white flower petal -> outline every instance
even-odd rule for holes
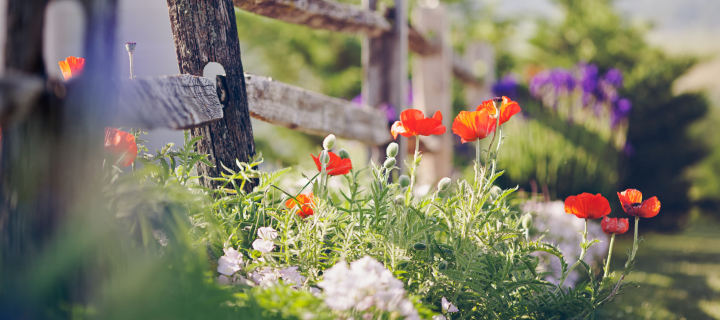
[[[273,250],[274,249],[274,245],[273,241],[269,241],[260,239],[256,239],[253,243],[252,245],[254,249],[262,253],[267,253]]]
[[[258,228],[257,233],[260,238],[264,240],[271,241],[275,239],[278,235],[277,231],[271,227],[262,227]]]

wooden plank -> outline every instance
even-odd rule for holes
[[[441,50],[431,55],[414,56],[412,63],[413,85],[414,90],[413,99],[413,107],[422,111],[429,117],[439,110],[443,115],[443,124],[450,132],[452,121],[452,50],[450,46],[450,26],[445,7],[439,4],[434,7],[417,6],[413,12],[413,20],[421,33],[433,33],[437,41],[441,46]],[[423,158],[419,168],[418,184],[434,185],[440,178],[452,176],[453,166],[453,137],[448,131],[445,135],[421,137],[421,149],[423,149]]]
[[[327,0],[233,0],[234,5],[238,8],[264,16],[281,20],[286,22],[305,25],[313,28],[355,34],[362,34],[370,36],[377,36],[392,29],[391,24],[381,14],[371,11],[363,10],[358,7]]]
[[[263,77],[246,74],[246,81],[250,115],[254,118],[277,125],[287,127],[302,132],[323,136],[330,134],[343,138],[357,140],[372,145],[378,145],[389,141],[390,137],[385,116],[382,112],[374,110],[366,106],[360,106],[346,100],[330,97]]]
[[[370,37],[380,37],[384,34],[394,32],[392,26],[387,17],[392,16],[394,21],[408,21],[395,18],[394,8],[390,8],[385,14],[379,13],[365,5],[361,8],[328,0],[233,0],[234,5],[239,8],[256,14],[290,23],[305,25],[312,28],[363,35]],[[441,45],[434,39],[430,39],[411,25],[407,25],[407,43],[411,51],[421,55],[431,55],[441,50]],[[462,60],[453,58],[453,74],[464,82],[482,84],[473,74],[470,69],[462,64]]]
[[[226,73],[227,97],[223,119],[191,130],[191,135],[195,137],[202,136],[202,140],[198,144],[198,152],[210,155],[214,167],[198,165],[198,173],[203,176],[200,182],[207,187],[217,187],[221,183],[207,178],[218,177],[223,169],[220,163],[233,168],[236,160],[247,162],[256,154],[248,107],[235,12],[232,0],[167,0],[180,73],[202,76],[204,67],[210,62],[216,62],[222,65]],[[254,183],[249,183],[245,185],[248,191],[252,190]]]
[[[117,113],[113,125],[118,126],[134,126],[148,129],[159,128],[186,129],[198,127],[223,118],[223,107],[218,97],[213,80],[206,78],[186,74],[170,76],[137,78],[121,81]]]

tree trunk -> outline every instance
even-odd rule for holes
[[[167,0],[180,72],[202,77],[204,68],[208,62],[216,62],[222,65],[226,73],[228,97],[224,106],[224,118],[207,126],[191,129],[192,137],[203,136],[198,145],[198,152],[210,155],[210,159],[214,164],[214,168],[202,164],[198,165],[198,173],[202,175],[201,182],[205,187],[217,187],[220,183],[210,180],[211,177],[218,177],[223,171],[222,165],[235,170],[235,161],[248,162],[255,154],[255,149],[248,107],[247,97],[234,9],[232,0]],[[253,183],[247,185],[249,191],[252,187]]]

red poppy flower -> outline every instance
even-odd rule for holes
[[[299,216],[303,219],[314,214],[314,212],[311,206],[314,202],[314,196],[312,193],[308,195],[302,194],[296,196],[296,199],[291,198],[286,201],[286,206],[290,209],[294,208],[294,207],[299,205],[299,208],[296,213]]]
[[[85,62],[85,58],[71,57],[67,57],[65,61],[59,61],[59,65],[62,71],[65,81],[73,77],[81,74],[83,70]]]
[[[500,126],[506,122],[514,115],[520,112],[521,110],[518,103],[509,99],[509,98],[503,95],[500,111]],[[476,110],[478,111],[482,110],[486,110],[491,116],[496,117],[496,109],[494,105],[493,100],[486,100],[479,105]]]
[[[661,205],[657,197],[653,197],[642,202],[642,194],[640,191],[633,189],[628,189],[622,192],[618,192],[618,197],[625,212],[629,215],[644,218],[650,218],[656,216],[659,212]]]
[[[118,160],[120,165],[126,167],[131,165],[137,156],[138,150],[135,138],[132,134],[112,128],[106,128],[105,133],[105,150]]]
[[[483,139],[495,131],[497,121],[485,110],[480,110],[471,112],[465,111],[461,111],[454,120],[452,127],[452,131],[456,134],[461,137],[462,143]]]
[[[352,168],[352,164],[350,158],[344,159],[340,158],[339,156],[332,152],[328,152],[329,157],[329,161],[326,166],[327,174],[331,176],[339,175],[343,175],[349,173]],[[322,165],[319,158],[311,154],[312,157],[319,171],[323,170],[322,169]]]
[[[626,232],[629,228],[629,222],[627,218],[611,218],[604,216],[601,222],[601,227],[604,233],[609,234],[622,234]]]
[[[392,135],[396,139],[398,134],[407,137],[418,135],[428,136],[433,135],[440,135],[446,132],[446,127],[442,125],[442,115],[440,111],[437,111],[432,118],[426,118],[422,111],[415,109],[406,109],[400,115],[400,121],[396,121],[392,126],[391,131]]]
[[[594,195],[587,193],[581,193],[583,194],[568,197],[565,201],[565,212],[576,216],[583,219],[596,219],[608,215],[611,211],[608,200],[600,194]]]

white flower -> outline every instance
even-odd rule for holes
[[[269,286],[277,283],[280,276],[276,268],[269,267],[263,267],[258,269],[250,275],[252,279],[257,285],[265,286]]]
[[[314,287],[310,287],[309,289],[310,293],[317,297],[320,297],[320,294],[323,292],[319,289]]]
[[[457,312],[460,310],[450,302],[444,297],[441,300],[442,307],[443,311],[446,311],[452,313]]]
[[[432,318],[432,320],[447,320],[447,318],[443,315],[434,315]]]
[[[332,309],[341,311],[353,309],[359,311],[369,310],[372,306],[379,310],[393,312],[397,311],[407,319],[420,319],[413,303],[406,299],[402,282],[394,277],[381,263],[367,256],[348,265],[344,262],[340,262],[325,271],[323,280],[317,285],[324,289],[325,304]]]
[[[258,236],[263,240],[270,241],[274,240],[278,235],[277,231],[271,227],[259,227],[257,231]]]
[[[218,282],[223,285],[228,285],[230,284],[230,280],[227,276],[223,275],[220,275],[217,279]]]
[[[218,262],[218,266],[217,271],[223,275],[230,276],[241,269],[241,265],[243,262],[241,253],[236,250],[232,248],[224,248],[225,255],[221,256]]]
[[[291,267],[279,270],[279,272],[283,280],[287,284],[291,285],[297,289],[302,286],[306,278],[297,271],[299,267]]]
[[[275,246],[274,245],[273,241],[264,240],[260,239],[256,239],[253,243],[252,245],[254,249],[262,253],[267,253],[273,250]]]

